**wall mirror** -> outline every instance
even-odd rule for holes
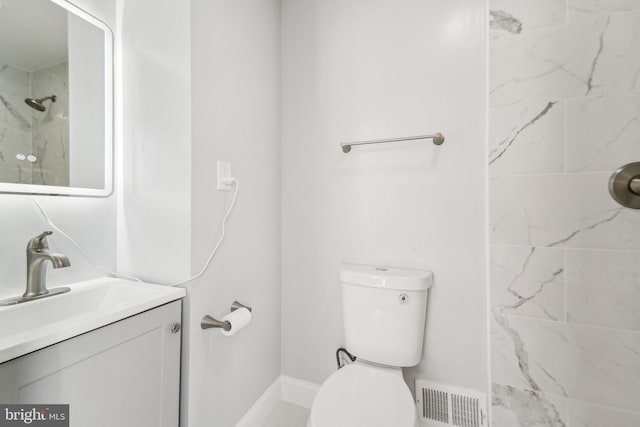
[[[113,37],[108,25],[64,0],[0,0],[0,192],[88,196],[106,196],[111,193],[113,184]]]

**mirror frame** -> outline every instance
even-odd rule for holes
[[[105,165],[104,188],[90,188],[41,185],[37,184],[9,183],[0,182],[0,193],[46,195],[97,197],[109,197],[113,191],[114,171],[114,116],[114,36],[110,27],[105,23],[89,13],[65,0],[48,0],[103,30],[105,34],[104,40],[105,60],[105,123],[104,146],[104,161]]]

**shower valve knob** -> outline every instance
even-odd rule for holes
[[[623,166],[613,173],[609,182],[609,191],[614,200],[623,206],[635,209],[640,209],[640,162],[634,162]]]

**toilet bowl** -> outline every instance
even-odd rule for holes
[[[421,361],[427,301],[427,293],[432,281],[432,274],[428,271],[391,268],[351,264],[343,264],[340,273],[342,292],[344,328],[346,348],[357,357],[356,362],[343,367],[331,375],[321,386],[312,405],[307,427],[417,427],[417,411],[414,400],[403,378],[401,368],[416,365]]]
[[[372,365],[358,361],[339,370],[329,377],[322,386],[315,398],[307,426],[312,427],[417,427],[417,413],[413,398],[403,379],[400,368],[390,368]]]

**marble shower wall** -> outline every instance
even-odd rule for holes
[[[640,0],[491,0],[489,168],[490,177],[491,267],[491,341],[494,427],[635,427],[640,426],[640,211],[623,208],[610,198],[607,187],[610,174],[621,165],[640,159]]]
[[[31,147],[31,108],[24,103],[24,98],[30,95],[30,73],[6,64],[0,63],[0,182],[31,183],[31,166],[26,160],[22,161],[16,159],[16,154],[24,152]]]
[[[7,182],[67,186],[69,182],[69,112],[68,63],[63,63],[32,72],[25,71],[7,64],[0,64],[0,182]],[[55,103],[45,101],[46,111],[40,112],[27,106],[23,100],[28,97],[39,98],[54,94],[58,97]],[[36,156],[36,160],[32,162],[25,158],[21,160],[15,157],[19,154]]]
[[[57,99],[55,103],[46,103],[47,108],[46,112],[33,111],[32,118],[33,140],[33,151],[37,159],[33,166],[33,183],[46,185],[69,186],[69,106],[68,63],[64,62],[32,73],[32,97],[39,98],[56,94]]]

